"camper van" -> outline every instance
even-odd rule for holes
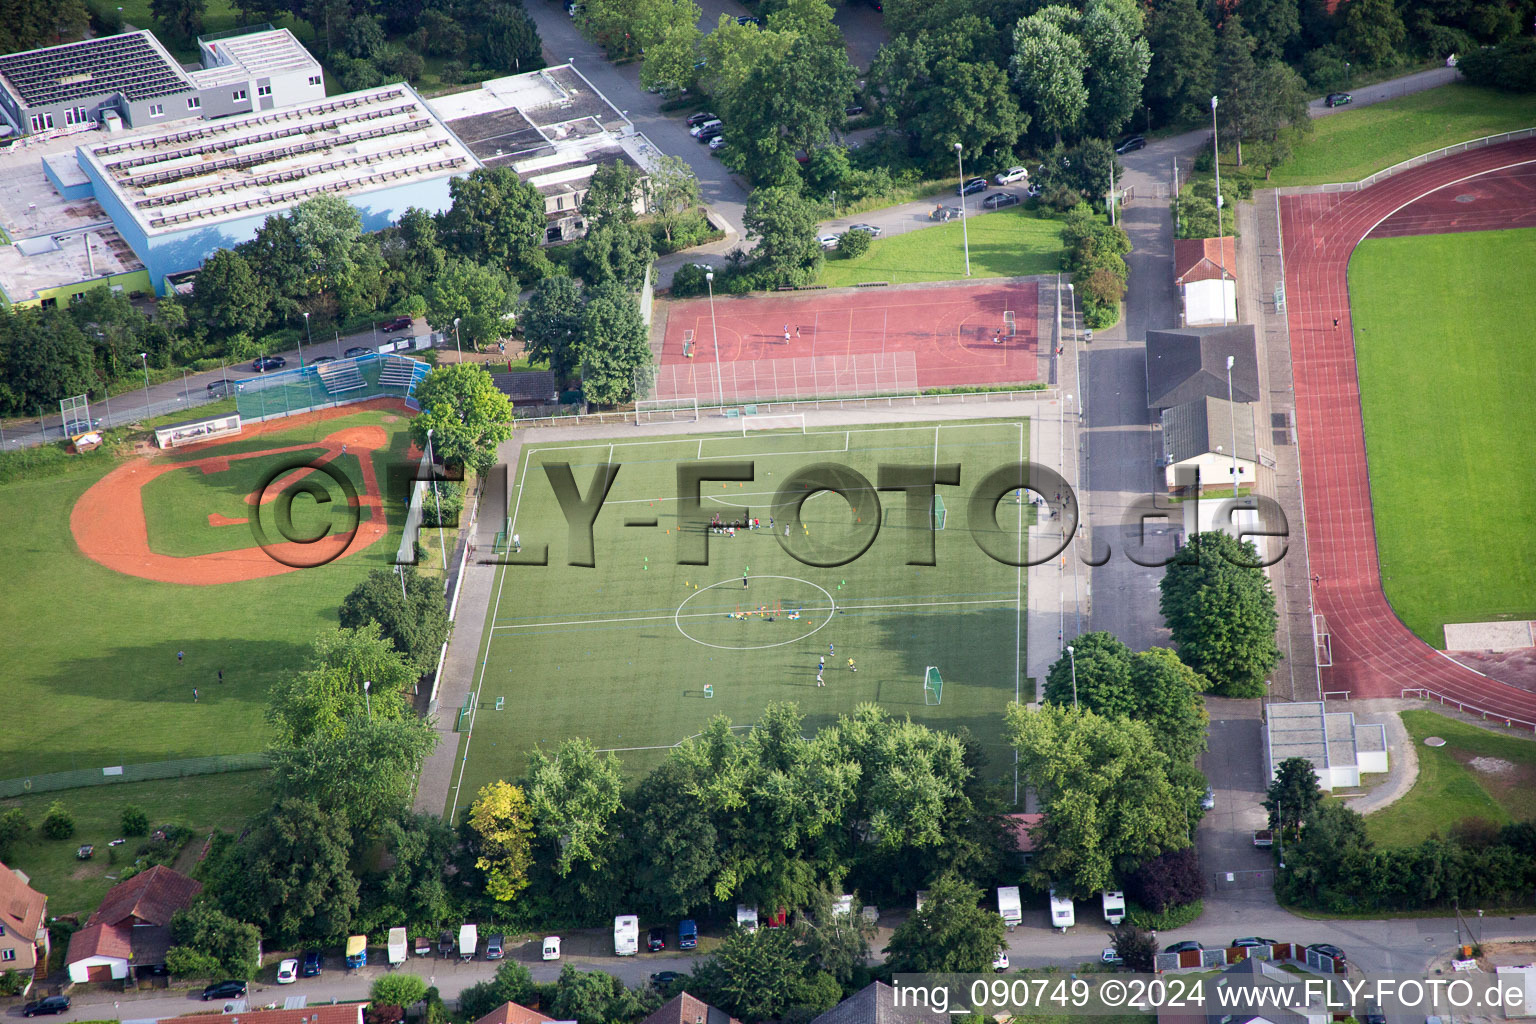
[[[355,935],[348,938],[345,950],[345,964],[348,969],[356,969],[366,965],[367,961],[366,947],[368,938],[364,935]]]
[[[1020,889],[1016,886],[998,887],[997,894],[998,911],[1007,927],[1011,929],[1022,923],[1022,911]]]
[[[614,920],[614,936],[615,954],[619,956],[631,956],[637,954],[639,945],[638,934],[639,928],[637,915],[619,915]]]
[[[1064,932],[1075,925],[1075,913],[1072,900],[1068,897],[1058,896],[1053,887],[1049,894],[1052,927]]]
[[[1110,924],[1117,926],[1124,920],[1126,913],[1125,899],[1122,891],[1107,890],[1102,893],[1102,903],[1104,919]]]
[[[758,912],[756,908],[743,905],[736,905],[736,919],[738,927],[750,933],[755,932],[758,927]]]

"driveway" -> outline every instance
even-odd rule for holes
[[[1454,67],[1440,67],[1399,77],[1394,79],[1350,90],[1351,103],[1345,107],[1330,108],[1325,106],[1323,97],[1312,101],[1308,108],[1309,115],[1314,118],[1322,117],[1357,107],[1373,104],[1438,87],[1461,78],[1460,72]]]

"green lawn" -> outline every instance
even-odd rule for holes
[[[363,552],[321,567],[242,583],[213,586],[171,585],[119,574],[80,555],[69,529],[69,513],[77,498],[113,465],[110,458],[81,460],[78,471],[0,485],[0,520],[10,524],[8,568],[0,578],[0,607],[11,609],[3,694],[9,728],[0,737],[0,778],[263,749],[268,735],[262,712],[267,691],[278,676],[301,665],[316,633],[336,625],[339,601],[369,570],[391,564],[398,542],[398,529]],[[408,446],[405,419],[394,413],[367,411],[257,439],[236,440],[220,450],[237,451],[306,443],[346,426],[376,424],[391,432],[392,447],[374,457],[380,475]],[[189,549],[199,533],[242,532],[238,527],[208,528],[205,513],[200,523],[187,519],[180,546]],[[398,506],[390,506],[391,523],[404,519]],[[202,691],[199,704],[190,700],[193,686]],[[185,650],[185,663],[177,664],[176,650]],[[216,504],[217,490],[209,493],[210,511]],[[201,478],[216,489],[217,475]]]
[[[1536,96],[1480,88],[1463,83],[1456,83],[1364,107],[1345,110],[1314,120],[1312,132],[1288,162],[1275,170],[1270,180],[1259,187],[1276,187],[1357,181],[1411,157],[1472,139],[1536,125]],[[1223,145],[1223,164],[1236,157]]]
[[[830,724],[837,715],[869,700],[938,728],[971,730],[990,757],[988,776],[1008,775],[1011,759],[1001,739],[1002,713],[1021,685],[1024,573],[982,553],[967,526],[966,496],[991,468],[1018,461],[1028,450],[1028,424],[1017,420],[696,437],[680,440],[555,443],[523,449],[514,525],[527,558],[548,543],[549,567],[517,565],[499,569],[488,617],[477,714],[457,806],[463,808],[484,783],[521,774],[528,750],[576,735],[618,753],[632,777],[660,763],[668,746],[698,732],[717,713],[744,727],[756,720],[769,700],[797,701],[810,731]],[[940,489],[947,507],[933,567],[906,565],[915,534],[907,527],[902,497],[880,493],[884,524],[866,552],[845,564],[816,569],[784,552],[781,542],[813,548],[823,564],[876,515],[868,491],[855,491],[856,512],[831,492],[808,497],[798,536],[785,541],[786,506],[775,505],[776,488],[802,467],[821,462],[855,469],[874,482],[879,464],[962,463],[962,487]],[[709,538],[709,565],[678,565],[677,467],[698,460],[713,466],[731,460],[752,460],[753,481],[704,484],[703,505],[729,518],[748,506],[764,528]],[[622,467],[595,526],[595,570],[568,566],[566,525],[540,466],[569,461],[578,487],[586,493],[594,464],[611,459]],[[1026,507],[1008,498],[998,508],[1002,544],[1013,553]],[[923,679],[929,665],[939,667],[944,685],[939,706],[925,703]],[[625,527],[626,518],[657,517],[656,526]],[[776,616],[733,617],[764,606],[778,609]],[[818,656],[826,656],[825,687],[816,686]]]
[[[836,252],[829,253],[816,283],[836,288],[877,281],[900,283],[965,279],[965,258],[961,225],[955,221],[876,239],[866,255],[850,260]],[[1054,273],[1060,268],[1061,245],[1060,220],[1042,216],[1021,206],[967,219],[972,278],[1009,277]]]
[[[123,806],[135,803],[150,813],[152,829],[172,823],[190,826],[195,836],[189,845],[198,848],[213,827],[236,831],[245,819],[263,809],[269,801],[265,772],[236,772],[166,780],[106,785],[0,800],[0,808],[21,807],[35,826],[28,838],[15,846],[5,864],[28,873],[33,887],[49,895],[49,916],[93,911],[144,839],[131,840],[114,851],[106,844],[121,836],[119,823]],[[42,839],[35,828],[54,799],[61,802],[75,819],[76,834],[64,842]],[[93,860],[81,862],[74,853],[84,842],[97,846]]]
[[[1499,733],[1451,719],[1431,711],[1411,710],[1401,715],[1418,755],[1419,775],[1412,789],[1401,799],[1364,819],[1372,839],[1384,846],[1413,845],[1434,834],[1444,835],[1447,827],[1467,818],[1480,818],[1499,824],[1536,818],[1536,741],[1512,734]],[[1476,769],[1467,763],[1475,758],[1490,758],[1511,766],[1499,772]],[[1437,735],[1448,742],[1442,747],[1424,746],[1424,738]]]
[[[1536,618],[1536,470],[1527,454],[1536,449],[1536,404],[1530,397],[1536,370],[1536,229],[1372,240],[1361,243],[1350,262],[1349,281],[1372,497],[1385,593],[1400,618],[1427,643],[1442,647],[1444,623]]]

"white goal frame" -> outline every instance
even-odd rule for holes
[[[804,413],[790,413],[786,414],[746,415],[741,417],[742,437],[748,436],[749,430],[771,430],[794,429],[797,425],[801,434],[807,433]],[[774,425],[768,425],[770,421],[790,421]]]
[[[700,418],[698,402],[696,397],[660,400],[639,400],[635,402],[635,422],[637,426],[647,421],[641,418],[647,414],[662,413],[691,413],[691,419],[697,422]],[[678,418],[673,416],[673,421]]]

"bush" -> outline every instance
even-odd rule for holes
[[[26,835],[32,826],[27,820],[24,812],[19,808],[12,808],[0,814],[0,859],[4,859],[9,853],[12,846]]]
[[[441,67],[439,73],[440,80],[445,84],[458,84],[464,82],[468,76],[468,69],[464,63],[457,61],[447,61]]]
[[[179,978],[212,978],[223,975],[222,967],[218,958],[211,954],[187,947],[175,946],[166,951],[166,967],[173,976]]]
[[[873,237],[869,232],[861,230],[851,230],[843,233],[838,243],[838,252],[847,258],[855,259],[866,254],[872,245]]]
[[[370,1001],[380,1006],[390,1006],[404,1008],[411,1007],[426,997],[428,987],[423,979],[413,974],[395,973],[377,978],[372,985],[370,993]]]
[[[1198,853],[1193,846],[1162,854],[1142,863],[1126,881],[1125,889],[1130,899],[1155,914],[1160,914],[1170,908],[1198,902],[1204,891],[1204,877]],[[1138,921],[1143,928],[1151,926]]]
[[[26,975],[20,972],[8,970],[0,973],[0,996],[15,996],[21,994],[28,982]]]
[[[436,486],[436,494],[429,488],[423,498],[423,526],[435,528],[439,527],[454,528],[459,524],[465,501],[464,485],[460,482],[450,481],[439,481]],[[441,521],[439,521],[439,507],[441,511]]]
[[[1083,201],[1082,195],[1073,188],[1059,184],[1048,187],[1039,198],[1043,204],[1058,212],[1066,212],[1074,208]]]
[[[52,840],[64,840],[69,838],[75,833],[75,823],[73,818],[60,801],[54,801],[47,809],[41,825],[42,834]]]
[[[129,804],[121,810],[120,827],[125,836],[142,836],[147,834],[149,829],[149,820],[146,812],[137,806]]]
[[[1155,931],[1167,931],[1188,925],[1201,916],[1203,912],[1203,900],[1197,899],[1190,903],[1171,907],[1161,913],[1153,913],[1133,902],[1127,904],[1127,920],[1134,926]]]
[[[1536,39],[1520,38],[1487,49],[1470,51],[1458,58],[1458,67],[1467,80],[1473,84],[1520,92],[1536,92]]]
[[[708,288],[705,269],[697,264],[689,263],[677,269],[671,282],[671,293],[673,297],[680,298],[705,294]]]

